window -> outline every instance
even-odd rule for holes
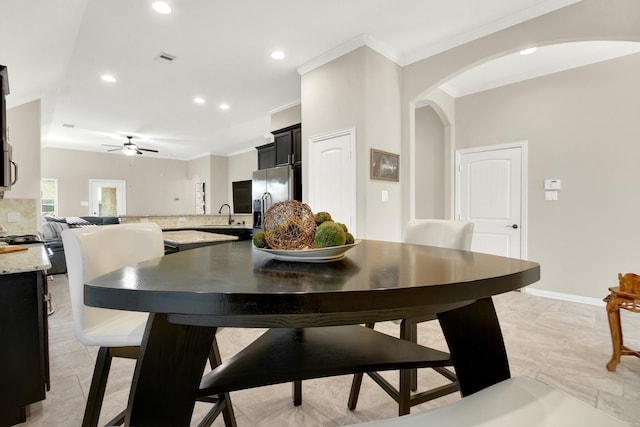
[[[41,178],[41,203],[42,215],[50,215],[57,216],[58,200],[58,180],[49,178]]]

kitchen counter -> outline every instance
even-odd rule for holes
[[[10,274],[35,271],[50,269],[51,265],[44,246],[43,244],[31,244],[22,246],[28,249],[24,251],[0,254],[0,274]]]
[[[238,240],[237,236],[190,230],[183,230],[181,231],[163,231],[163,236],[165,244],[165,247],[174,251],[182,251],[199,247],[223,243],[231,241]]]

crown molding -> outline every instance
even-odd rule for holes
[[[358,36],[343,44],[313,59],[297,68],[298,74],[303,75],[332,61],[361,47],[366,46],[374,50],[396,64],[399,64],[399,57],[390,47],[367,34],[363,34]]]
[[[299,97],[298,99],[274,108],[268,111],[269,114],[272,115],[290,108],[301,104],[301,100]]]

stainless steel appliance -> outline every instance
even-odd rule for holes
[[[270,206],[277,202],[292,199],[294,186],[292,169],[288,166],[283,166],[274,168],[258,170],[253,173],[252,188],[253,212],[253,228],[262,228],[262,216]]]
[[[44,243],[39,235],[33,234],[26,234],[24,235],[14,235],[0,236],[0,242],[4,242],[8,245],[17,245],[37,243]]]

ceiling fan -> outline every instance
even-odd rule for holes
[[[137,154],[142,156],[143,151],[150,152],[158,153],[158,150],[152,149],[142,148],[138,146],[131,141],[133,137],[127,135],[128,141],[121,146],[112,145],[106,144],[101,145],[112,147],[119,147],[114,149],[106,150],[110,152],[113,151],[122,151],[125,155],[132,156]]]

